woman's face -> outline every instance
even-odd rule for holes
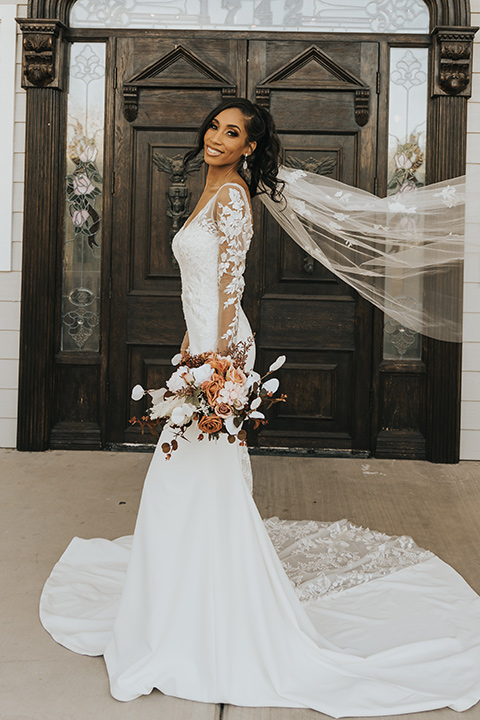
[[[219,113],[211,122],[204,135],[204,160],[208,165],[220,167],[225,166],[236,166],[245,154],[251,155],[256,146],[255,142],[249,143],[243,114],[239,108],[229,108]]]

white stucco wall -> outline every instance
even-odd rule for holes
[[[25,130],[25,92],[21,87],[21,47],[18,24],[10,22],[14,16],[27,16],[27,5],[8,4],[1,2],[0,7],[0,45],[2,49],[10,44],[10,32],[17,35],[16,51],[13,57],[3,57],[0,49],[0,70],[2,84],[16,58],[14,87],[8,95],[2,94],[2,112],[0,116],[0,155],[2,159],[2,174],[6,177],[10,176],[12,191],[7,203],[5,196],[0,196],[0,310],[0,447],[15,447],[16,430],[20,309],[21,267]],[[10,154],[13,135],[13,158]],[[9,160],[7,165],[3,164],[6,156]],[[13,115],[13,129],[10,119]]]
[[[0,195],[0,266],[0,275],[0,447],[14,447],[16,442],[16,430],[21,271],[25,131],[25,93],[21,87],[21,52],[20,31],[15,29],[17,36],[15,90],[8,98],[2,92],[2,102],[10,105],[14,118],[12,184],[12,196]],[[472,262],[466,263],[465,274],[463,372],[461,437],[461,459],[480,460],[480,259],[477,255]],[[467,163],[471,165],[480,165],[480,31],[476,37],[474,57],[473,94],[469,103],[468,122]],[[0,43],[2,47],[8,27],[8,21],[16,7],[15,16],[27,16],[27,6],[7,4],[0,0]],[[0,151],[4,148],[11,131],[9,108],[4,105],[0,118]],[[471,0],[473,25],[480,26],[480,0]],[[3,220],[11,215],[11,231]],[[0,53],[0,74],[6,61]]]
[[[461,442],[460,451],[461,459],[480,460],[480,256],[474,255],[465,264],[464,309],[464,333],[462,387]],[[480,31],[476,34],[474,46],[472,98],[469,102],[467,128],[467,174],[474,165],[480,166]],[[480,27],[480,0],[471,0],[472,18],[472,25]]]

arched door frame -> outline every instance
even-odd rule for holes
[[[75,0],[32,0],[29,4],[29,17],[18,19],[23,35],[23,67],[22,84],[27,93],[23,274],[21,318],[18,441],[18,450],[46,450],[49,444],[53,410],[53,383],[55,359],[55,332],[57,303],[55,293],[59,254],[63,238],[64,137],[66,124],[65,94],[66,89],[67,45],[65,38],[70,12]],[[424,0],[429,9],[432,51],[426,168],[429,183],[461,175],[465,172],[467,101],[471,93],[471,63],[475,28],[470,26],[470,0]],[[457,462],[459,457],[461,364],[461,345],[427,340],[425,350],[427,358],[427,404],[429,416],[427,444],[427,458],[436,462]],[[456,280],[460,293],[463,277]]]

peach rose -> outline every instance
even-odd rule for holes
[[[244,373],[240,368],[236,368],[232,365],[227,372],[226,377],[227,381],[231,381],[243,385],[246,381],[246,377]]]
[[[198,426],[199,430],[208,434],[212,434],[218,432],[222,429],[222,420],[216,415],[211,415],[209,416],[203,416],[198,422]]]
[[[221,402],[216,405],[215,410],[215,414],[219,417],[225,419],[229,417],[233,414],[233,410],[231,406],[225,402]]]
[[[230,365],[230,361],[227,359],[220,356],[216,356],[208,360],[208,361],[212,368],[222,375],[226,372]]]
[[[213,373],[211,381],[205,381],[202,385],[202,390],[206,393],[207,400],[210,405],[214,405],[219,393],[224,386],[225,382],[223,378],[217,373]]]

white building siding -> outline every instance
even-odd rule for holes
[[[478,254],[473,256],[465,263],[464,308],[464,332],[462,388],[461,436],[460,453],[461,459],[480,460],[480,258]],[[475,165],[480,165],[480,30],[475,37],[474,45],[472,97],[468,106],[467,133],[467,172]],[[471,0],[472,18],[472,25],[480,27],[480,0]]]
[[[21,50],[20,31],[17,30],[16,75],[15,81],[14,112],[15,127],[14,134],[12,224],[10,243],[11,271],[0,271],[0,447],[14,447],[16,442],[16,428],[21,271],[25,134],[25,93],[21,87]],[[461,458],[480,460],[480,259],[478,255],[465,265],[463,372],[461,435]],[[467,165],[480,165],[480,33],[476,36],[474,58],[473,91],[468,114]],[[480,26],[480,0],[471,0],[473,25]],[[27,5],[17,5],[16,16],[27,16]],[[0,41],[2,9],[10,6],[0,4]],[[0,133],[3,137],[2,118],[0,114]]]
[[[16,51],[15,91],[13,97],[3,97],[3,102],[9,104],[6,113],[0,114],[0,136],[4,138],[9,130],[2,124],[9,115],[9,110],[13,110],[14,124],[13,147],[13,182],[10,209],[11,227],[5,232],[4,218],[8,218],[9,207],[2,207],[2,269],[9,266],[10,270],[0,271],[0,447],[14,447],[16,442],[16,430],[19,344],[21,271],[23,211],[25,133],[25,92],[21,87],[21,53],[20,30],[15,24],[17,36]],[[27,5],[0,5],[0,40],[3,44],[7,39],[1,33],[8,31],[8,25],[1,20],[15,16],[27,16]]]

